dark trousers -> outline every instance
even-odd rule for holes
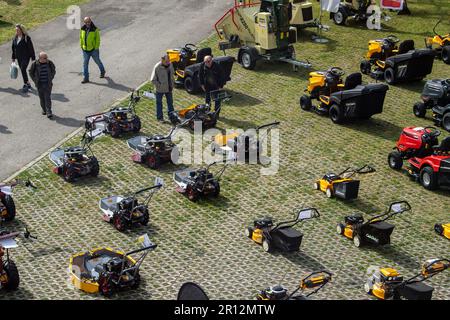
[[[29,82],[28,73],[27,75],[27,70],[29,63],[30,59],[26,60],[18,60],[18,64],[21,71],[24,83],[25,84],[27,84]]]
[[[42,109],[42,111],[46,113],[48,115],[52,115],[52,113],[51,106],[52,108],[51,96],[52,86],[47,84],[43,84],[39,83],[37,87],[38,92],[40,100],[40,105]]]
[[[163,117],[163,96],[165,96],[167,101],[168,113],[170,118],[170,113],[174,111],[173,102],[173,96],[172,92],[166,93],[160,93],[156,92],[155,97],[156,95],[156,103],[157,119],[162,121]]]
[[[212,99],[215,103],[214,109],[215,111],[219,110],[218,113],[220,113],[220,111],[219,109],[221,105],[221,100],[218,99],[218,93],[216,90],[218,89],[209,90],[209,88],[206,88],[205,97],[205,102],[206,104],[211,105],[211,103]]]

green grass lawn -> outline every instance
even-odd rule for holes
[[[56,17],[66,13],[67,8],[71,5],[79,5],[87,2],[90,0],[7,0],[5,1],[0,1],[0,43],[11,40],[15,33],[15,24],[20,23],[24,25],[29,29],[32,29]]]

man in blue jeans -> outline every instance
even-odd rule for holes
[[[174,86],[174,70],[173,66],[170,61],[169,57],[166,55],[161,58],[161,61],[156,64],[154,68],[150,79],[154,86],[155,90],[156,101],[157,121],[164,122],[163,111],[163,96],[165,96],[167,101],[169,119],[171,114],[174,110],[173,103],[173,94],[172,94]]]
[[[80,34],[80,45],[82,49],[83,53],[83,61],[84,59],[83,68],[83,79],[82,83],[89,83],[89,61],[91,57],[98,66],[100,70],[100,78],[105,78],[105,69],[100,59],[100,55],[99,51],[100,45],[100,33],[99,29],[95,26],[90,17],[85,17],[84,21],[84,25],[81,29]]]

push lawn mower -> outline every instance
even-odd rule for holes
[[[342,78],[345,73],[341,68],[333,67],[325,71],[311,72],[309,76],[309,83],[308,87],[305,91],[309,93],[304,95],[300,98],[300,106],[303,110],[308,111],[312,109],[317,113],[321,115],[329,115],[331,119],[334,123],[342,123],[345,119],[354,118],[361,118],[366,119],[374,115],[382,112],[385,96],[389,86],[382,84],[372,84],[362,85],[362,75],[359,73],[353,73],[347,77],[344,84]],[[312,106],[312,99],[318,99],[319,106]]]
[[[392,203],[387,211],[384,213],[369,219],[370,220],[365,221],[362,215],[358,213],[345,217],[345,222],[337,224],[337,233],[344,236],[349,239],[352,239],[355,246],[360,247],[365,244],[382,245],[390,244],[390,237],[395,227],[395,226],[386,222],[385,221],[399,214],[411,210],[409,203],[405,201],[401,201]]]
[[[319,190],[325,193],[328,198],[336,197],[342,199],[347,200],[356,199],[358,196],[360,181],[352,178],[354,175],[359,174],[371,173],[377,171],[369,165],[366,165],[360,168],[352,170],[349,168],[345,169],[344,171],[337,175],[333,173],[329,173],[323,176],[323,178],[319,180],[314,183],[314,189]]]
[[[261,154],[262,154],[263,142],[267,137],[271,129],[279,125],[280,121],[263,125],[253,130],[248,130],[241,134],[238,132],[232,132],[226,135],[219,134],[213,138],[212,151],[217,154],[227,155],[227,159],[234,159],[238,161],[252,162],[252,160],[256,160],[259,162]]]
[[[345,0],[340,3],[339,6],[338,12],[334,13],[330,13],[330,19],[332,19],[336,25],[344,25],[348,17],[354,18],[357,21],[367,21],[368,18],[374,14],[369,8],[371,4],[371,0]],[[387,21],[391,18],[382,13],[382,17]]]
[[[325,270],[312,273],[303,279],[302,279],[298,288],[289,295],[287,289],[280,285],[275,286],[262,290],[257,293],[257,300],[308,300],[309,297],[314,294],[321,290],[324,286],[332,280],[332,274]],[[305,295],[303,293],[305,289],[315,289],[315,290]]]
[[[397,270],[390,268],[382,268],[374,272],[368,279],[364,286],[365,291],[369,294],[374,296],[382,300],[398,300],[402,299],[411,300],[431,300],[434,288],[423,283],[424,281],[449,268],[450,266],[450,261],[446,259],[430,259],[423,264],[421,272],[410,279],[404,280]]]
[[[90,251],[73,255],[70,259],[69,269],[72,284],[77,288],[88,293],[96,293],[100,292],[103,296],[109,297],[117,292],[132,289],[136,289],[140,283],[140,276],[139,271],[140,267],[150,250],[156,249],[157,245],[151,242],[147,234],[138,238],[143,248],[126,253],[108,248],[100,248]],[[132,254],[142,253],[138,259],[133,259]]]
[[[450,137],[446,137],[439,146],[438,136],[442,133],[434,127],[406,127],[402,132],[395,148],[388,156],[388,163],[391,168],[399,171],[403,165],[403,160],[407,160],[410,165],[408,172],[415,180],[421,183],[423,187],[429,190],[434,190],[441,186],[450,186]]]
[[[155,180],[155,186],[150,187],[139,190],[131,195],[127,196],[113,196],[101,199],[99,203],[99,207],[103,213],[102,218],[107,222],[112,223],[117,230],[122,231],[129,229],[136,224],[147,225],[149,221],[149,214],[148,205],[154,193],[161,189],[163,186],[163,180],[157,177]],[[143,202],[139,203],[137,196],[147,191],[151,191]]]
[[[440,19],[436,24],[433,29],[434,36],[432,37],[426,37],[425,40],[425,44],[428,49],[434,49],[436,56],[441,58],[445,64],[450,64],[450,35],[449,33],[445,35],[439,35],[436,31],[436,27],[441,23]]]
[[[227,166],[226,162],[223,167],[215,176],[210,171],[210,167],[216,164],[218,162],[214,162],[205,168],[195,169],[186,169],[174,172],[174,181],[178,186],[176,190],[178,192],[186,195],[188,199],[194,202],[198,200],[201,197],[218,197],[220,193],[220,185],[219,181]]]
[[[49,158],[54,164],[53,172],[59,175],[61,175],[66,182],[74,182],[77,178],[86,176],[97,177],[100,170],[99,163],[90,147],[95,137],[86,130],[81,140],[82,144],[81,146],[73,146],[66,148],[58,148],[49,153]]]
[[[188,107],[180,110],[181,111],[174,111],[170,113],[170,120],[173,125],[179,126],[180,124],[185,125],[187,124],[190,129],[194,131],[196,122],[200,122],[202,130],[207,130],[207,129],[215,127],[220,113],[221,107],[214,111],[211,110],[211,106],[208,104],[193,104]],[[231,99],[231,97],[226,91],[222,90],[215,91],[211,91],[210,94],[212,98],[211,101],[227,101]]]
[[[414,104],[413,109],[415,116],[422,118],[426,116],[427,109],[431,109],[433,114],[433,120],[437,126],[442,126],[445,130],[450,131],[450,78],[448,79],[435,79],[427,81],[423,89],[421,97],[422,101]]]
[[[369,40],[368,51],[365,58],[361,63],[360,68],[361,72],[370,76],[375,79],[380,80],[384,79],[387,83],[392,84],[403,81],[409,81],[422,80],[424,77],[432,72],[434,57],[433,51],[429,49],[415,49],[413,40],[404,40],[397,48],[396,44],[400,41],[395,35],[391,35],[385,38],[373,40]]]
[[[140,100],[139,91],[135,92],[133,91],[130,97],[129,103],[127,107],[119,106],[112,108],[108,112],[91,115],[86,117],[85,125],[86,129],[96,135],[99,133],[105,133],[110,134],[113,138],[119,137],[122,133],[133,132],[139,132],[141,128],[141,122],[135,111],[135,106]]]
[[[4,221],[13,221],[16,215],[16,210],[14,201],[12,196],[13,194],[13,187],[19,185],[23,185],[32,188],[36,188],[30,181],[14,180],[12,183],[6,184],[0,183],[0,223]]]
[[[288,252],[293,251],[298,251],[300,247],[303,236],[302,233],[293,228],[295,225],[303,221],[319,217],[320,215],[317,209],[313,208],[306,208],[308,209],[303,209],[295,213],[295,219],[293,220],[282,222],[274,225],[274,220],[270,217],[261,218],[254,221],[254,226],[245,229],[245,235],[258,244],[261,244],[265,252],[271,252],[275,249]]]
[[[445,238],[450,239],[450,223],[446,223],[448,224],[436,224],[434,228],[437,234],[444,236]]]

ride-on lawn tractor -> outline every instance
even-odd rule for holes
[[[220,193],[220,185],[219,181],[227,166],[227,163],[223,167],[215,176],[210,171],[210,167],[216,164],[218,162],[214,162],[205,168],[195,169],[186,169],[175,172],[173,178],[175,182],[178,186],[175,191],[186,195],[190,201],[196,202],[201,197],[218,197]]]
[[[402,132],[394,150],[388,156],[388,163],[391,168],[399,171],[403,165],[403,160],[407,160],[410,165],[408,172],[415,180],[421,183],[423,187],[429,190],[434,190],[441,186],[450,186],[450,137],[446,137],[439,146],[438,136],[442,133],[434,127],[406,127]]]
[[[53,172],[59,175],[61,175],[66,182],[74,182],[77,178],[89,176],[96,177],[99,175],[100,168],[99,163],[92,150],[91,145],[95,137],[86,130],[81,140],[81,146],[73,146],[65,148],[58,148],[49,153],[49,158],[54,165]]]
[[[437,233],[442,236],[443,236],[448,239],[450,239],[450,223],[446,223],[448,224],[435,224],[434,228],[436,232]]]
[[[370,40],[365,58],[360,65],[361,72],[368,75],[377,80],[384,80],[390,84],[394,84],[398,82],[422,80],[424,77],[432,72],[434,60],[434,52],[430,49],[415,49],[414,40],[404,40],[397,48],[396,44],[400,41],[394,34],[382,39]]]
[[[91,115],[86,117],[85,124],[86,129],[89,131],[95,136],[101,133],[109,134],[115,138],[124,133],[133,132],[135,133],[140,131],[141,127],[141,122],[139,117],[134,110],[136,105],[140,100],[139,90],[135,94],[134,90],[131,94],[128,106],[118,106],[111,109],[108,112]]]
[[[349,239],[351,239],[356,247],[360,247],[365,244],[382,245],[390,244],[390,237],[395,227],[395,226],[386,222],[385,221],[395,216],[411,210],[409,203],[405,201],[401,201],[392,203],[386,212],[369,219],[370,220],[365,221],[362,215],[358,213],[345,217],[344,223],[339,223],[337,226],[337,233],[344,236]]]
[[[339,5],[338,12],[334,13],[330,13],[330,19],[332,19],[336,25],[344,25],[348,17],[354,18],[357,21],[367,21],[368,18],[373,15],[373,11],[368,8],[371,6],[371,0],[343,0]],[[384,21],[389,21],[389,17],[382,13],[382,17],[384,17]]]
[[[248,163],[260,162],[260,157],[262,153],[264,140],[266,139],[271,129],[278,126],[281,122],[273,122],[261,126],[253,130],[249,130],[243,133],[236,132],[232,132],[225,135],[221,134],[217,135],[213,138],[213,142],[211,146],[213,152],[217,154],[227,155],[227,159],[231,159]]]
[[[346,200],[356,199],[358,196],[360,181],[352,178],[355,174],[361,174],[372,173],[376,171],[374,168],[368,165],[366,165],[360,168],[352,170],[350,167],[346,169],[337,175],[333,173],[327,173],[323,178],[319,180],[314,183],[314,189],[319,190],[325,193],[328,198],[336,197],[341,199]]]
[[[440,19],[436,24],[433,29],[434,36],[425,38],[425,44],[428,49],[434,49],[436,56],[442,59],[445,64],[450,64],[450,34],[443,35],[439,35],[436,31],[436,27],[441,23]]]
[[[346,79],[344,84],[342,78],[345,73],[340,67],[333,67],[325,71],[321,71],[311,72],[309,76],[309,83],[306,90],[309,94],[304,94],[300,99],[300,107],[306,111],[312,110],[321,115],[328,115],[334,123],[342,123],[345,119],[356,118],[368,119],[375,114],[382,113],[384,101],[388,86],[383,84],[372,84],[362,85],[362,77],[360,73],[354,73],[349,75]],[[315,107],[312,103],[312,99],[318,100],[319,104]]]
[[[23,185],[32,188],[37,188],[29,181],[15,180],[8,184],[0,183],[0,225],[4,221],[8,222],[14,220],[16,213],[16,209],[13,197],[12,198],[13,192],[13,188],[18,185]]]
[[[368,279],[364,286],[365,292],[381,300],[431,300],[434,288],[423,283],[424,281],[449,268],[450,266],[450,261],[446,259],[430,259],[425,262],[420,273],[406,280],[404,280],[397,270],[390,268],[382,268],[374,272]]]
[[[188,107],[180,110],[171,112],[170,116],[170,120],[173,125],[179,126],[186,125],[194,132],[196,122],[201,123],[202,130],[206,130],[215,127],[217,122],[219,118],[221,107],[214,111],[211,110],[211,106],[207,104],[193,104]],[[220,100],[222,102],[230,100],[231,96],[227,92],[223,90],[218,90],[216,91],[211,91],[212,102]]]
[[[302,279],[299,286],[296,290],[289,294],[287,289],[280,285],[273,286],[263,290],[258,291],[257,296],[257,300],[308,300],[309,297],[314,294],[321,290],[324,286],[332,280],[332,274],[325,270],[314,272]],[[303,292],[307,289],[315,289],[315,290],[305,295]]]
[[[271,217],[267,217],[255,220],[253,227],[249,227],[245,229],[245,235],[256,243],[262,245],[264,252],[271,252],[275,249],[286,252],[297,251],[299,250],[303,236],[303,234],[295,229],[293,227],[299,223],[307,220],[320,217],[318,210],[314,208],[306,208],[308,209],[303,209],[295,213],[295,219],[278,223],[279,224],[274,225],[274,221]]]
[[[99,248],[86,252],[73,255],[70,259],[69,270],[72,284],[77,288],[87,293],[99,293],[108,298],[117,292],[131,289],[135,289],[139,286],[141,277],[139,273],[140,267],[150,250],[156,249],[157,245],[151,242],[147,234],[138,238],[143,248],[126,253],[108,248]],[[142,253],[139,258],[135,260],[131,255]]]
[[[105,221],[113,224],[118,231],[123,231],[129,229],[134,225],[139,224],[145,226],[148,224],[150,216],[149,215],[148,205],[153,195],[163,187],[163,180],[157,177],[153,186],[139,190],[132,194],[127,196],[113,196],[101,199],[99,203],[99,206],[102,212],[102,217]],[[138,201],[137,196],[147,191],[151,191],[145,199],[141,202]]]
[[[421,118],[425,117],[427,109],[431,109],[433,114],[433,120],[436,125],[441,126],[446,130],[450,132],[450,78],[448,79],[435,79],[427,81],[423,89],[421,97],[422,101],[414,104],[413,109],[414,115]]]

